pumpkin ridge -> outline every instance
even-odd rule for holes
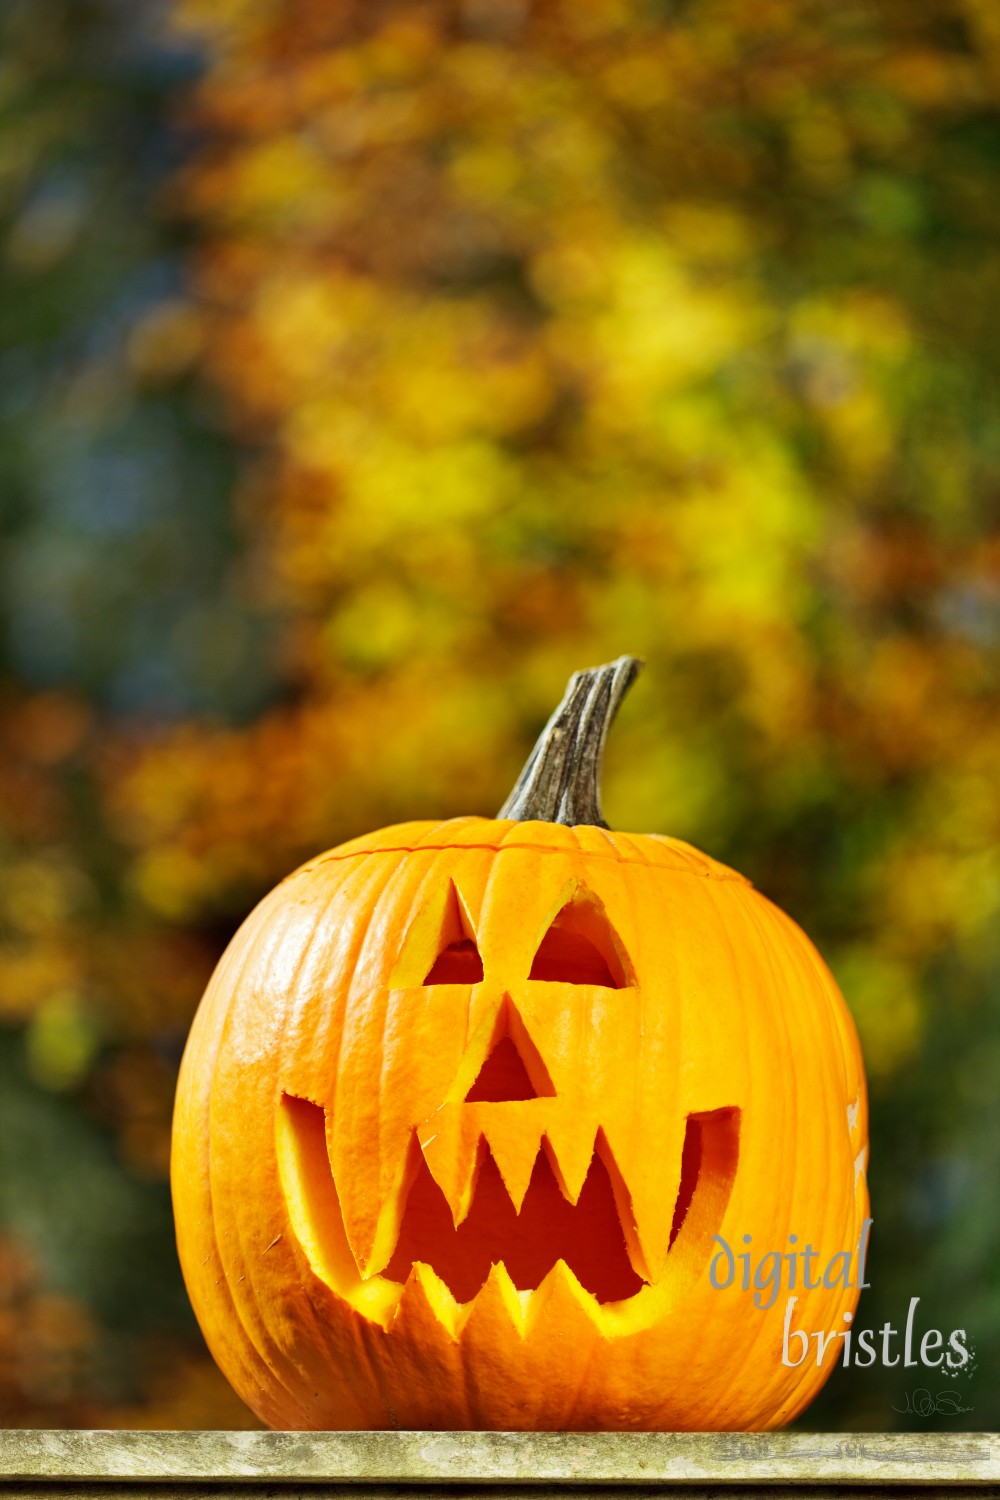
[[[225,1104],[219,1100],[219,1077],[215,1074],[207,1101],[205,1127],[207,1182],[213,1238],[230,1309],[243,1332],[246,1342],[279,1385],[287,1398],[307,1420],[308,1412],[296,1390],[294,1382],[286,1378],[288,1361],[267,1326],[267,1319],[262,1313],[256,1290],[251,1284],[241,1295],[238,1289],[244,1277],[233,1283],[231,1269],[224,1260],[222,1240],[229,1237],[229,1231],[220,1231],[219,1217],[226,1203],[220,1204],[216,1186],[219,1169],[219,1115]],[[218,1051],[224,1052],[234,1029],[238,1027],[239,980],[264,956],[265,966],[280,946],[284,935],[280,922],[270,929],[262,922],[245,950],[238,980],[232,986],[218,1034]],[[243,1247],[237,1220],[236,1245],[242,1256]],[[304,944],[303,956],[310,945]]]
[[[207,1008],[201,1012],[189,1038],[178,1079],[178,1097],[179,1101],[190,1071],[196,1071],[207,1079],[203,1095],[195,1101],[186,1089],[184,1103],[198,1118],[202,1176],[207,1200],[205,1213],[207,1254],[202,1264],[213,1258],[223,1275],[215,1284],[221,1288],[218,1299],[243,1328],[223,1265],[211,1181],[212,1162],[210,1124],[215,1065],[223,1044],[223,1025],[233,1005],[235,986],[227,994],[223,985],[235,957],[240,961],[235,963],[237,983],[243,979],[255,947],[249,943],[242,953],[235,952],[225,955],[210,983],[203,1005],[208,1002],[221,1013],[223,1024],[210,1029],[207,1023],[211,1013]],[[248,1334],[245,1342],[250,1348],[236,1346],[236,1355],[241,1375],[259,1385],[258,1361],[267,1369],[267,1360]],[[181,1197],[180,1176],[184,1176],[183,1191],[189,1191],[187,1162],[180,1166],[178,1159],[171,1159],[171,1173],[175,1197]],[[196,1309],[201,1301],[194,1289],[198,1285],[193,1263],[189,1268],[186,1255],[181,1255],[181,1263],[186,1282],[192,1289],[192,1302]],[[211,1348],[214,1356],[217,1334],[215,1316],[202,1322],[203,1329],[211,1328]],[[204,1058],[206,1053],[211,1055],[212,1070],[205,1075]],[[283,1385],[289,1400],[298,1405],[294,1393]],[[243,925],[249,929],[252,918]]]
[[[595,850],[569,849],[560,850],[558,846],[520,842],[514,844],[485,842],[481,843],[447,844],[375,845],[362,849],[329,852],[309,861],[285,879],[291,881],[328,863],[386,853],[460,852],[471,851],[502,853],[521,850],[538,853],[562,852],[582,859],[607,861],[653,869],[661,869],[705,879],[752,887],[752,882],[739,872],[708,856],[703,856],[711,862],[711,868],[700,870],[679,862],[675,864],[659,863],[633,856]],[[640,838],[654,838],[672,854],[677,854],[673,841],[667,835],[634,834],[625,836]]]

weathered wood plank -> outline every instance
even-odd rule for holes
[[[0,1482],[0,1494],[7,1500],[165,1500],[165,1494],[172,1500],[526,1500],[622,1500],[635,1500],[640,1494],[648,1500],[673,1500],[682,1493],[686,1500],[833,1500],[968,1500],[973,1493],[977,1500],[1000,1497],[1000,1485],[958,1485],[923,1482],[903,1486],[774,1484],[760,1485],[747,1481],[707,1486],[685,1484],[683,1488],[664,1482],[639,1488],[629,1485],[544,1484],[513,1487],[465,1484],[348,1486],[287,1481],[280,1483],[259,1481],[188,1484],[113,1481],[78,1484],[68,1481]]]
[[[122,1488],[169,1486],[173,1495],[184,1485],[206,1486],[218,1497],[265,1485],[288,1498],[288,1487],[324,1487],[349,1500],[348,1489],[361,1489],[368,1500],[401,1486],[419,1489],[421,1500],[433,1500],[445,1489],[452,1500],[460,1488],[492,1487],[499,1499],[513,1487],[604,1489],[684,1487],[686,1500],[707,1487],[811,1486],[814,1494],[822,1487],[938,1487],[1000,1485],[1000,1437],[995,1434],[827,1434],[798,1432],[769,1434],[390,1432],[98,1432],[19,1430],[0,1433],[0,1493],[13,1500],[14,1487],[42,1483],[83,1500],[83,1485]]]

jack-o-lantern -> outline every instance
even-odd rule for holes
[[[244,1400],[272,1427],[712,1428],[765,1428],[788,1422],[817,1391],[837,1355],[782,1363],[787,1281],[770,1305],[742,1276],[765,1256],[811,1246],[820,1268],[857,1245],[867,1211],[865,1081],[854,1027],[832,977],[802,931],[737,874],[672,838],[610,833],[599,814],[598,769],[607,728],[639,664],[629,658],[575,677],[499,817],[402,824],[350,842],[307,863],[258,905],[223,956],[198,1012],[180,1073],[172,1171],[180,1256],[193,1304],[213,1354]],[[796,1293],[795,1328],[842,1331],[859,1295],[848,1274]],[[736,1259],[736,1276],[719,1274],[723,1241]]]

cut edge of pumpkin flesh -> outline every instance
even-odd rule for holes
[[[393,1246],[382,1248],[380,1271],[362,1276],[350,1247],[327,1151],[325,1110],[311,1101],[284,1092],[278,1108],[276,1144],[279,1171],[292,1229],[313,1273],[337,1297],[388,1332],[399,1319],[430,1315],[456,1339],[475,1310],[499,1309],[524,1338],[554,1303],[574,1302],[605,1337],[623,1336],[660,1321],[703,1273],[729,1200],[739,1156],[740,1109],[731,1107],[687,1115],[680,1184],[674,1206],[669,1250],[662,1275],[652,1284],[635,1264],[637,1239],[627,1189],[602,1131],[596,1134],[585,1179],[574,1200],[568,1197],[549,1141],[542,1135],[530,1180],[516,1207],[484,1135],[480,1136],[467,1209],[458,1224],[424,1157],[415,1130],[401,1178]]]

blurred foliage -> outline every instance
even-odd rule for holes
[[[871,1081],[875,1233],[861,1324],[900,1323],[914,1294],[929,1324],[967,1327],[978,1352],[958,1426],[1000,1426],[1000,1118],[998,672],[1000,629],[1000,350],[990,316],[1000,291],[1000,23],[990,1],[812,0],[437,0],[176,0],[170,38],[122,7],[35,0],[8,8],[0,129],[3,254],[4,679],[0,997],[9,1045],[3,1168],[10,1347],[44,1349],[0,1377],[17,1421],[224,1425],[241,1420],[196,1342],[170,1248],[164,1177],[172,1080],[184,1032],[213,959],[249,904],[309,853],[381,823],[496,808],[571,670],[629,650],[649,662],[610,746],[605,803],[616,827],[677,833],[738,867],[804,924],[832,964],[858,1020]],[[882,1429],[903,1424],[904,1372],[878,1367],[835,1374],[807,1424]]]
[[[170,931],[130,895],[126,855],[104,808],[102,764],[111,744],[138,744],[171,716],[211,709],[235,718],[260,706],[266,674],[232,566],[234,538],[227,499],[233,462],[211,401],[189,379],[203,341],[199,313],[184,284],[182,232],[158,215],[158,200],[179,160],[172,100],[193,74],[191,51],[166,42],[151,8],[64,0],[25,0],[0,7],[0,1075],[0,1425],[169,1425],[182,1409],[188,1426],[248,1420],[201,1349],[177,1270],[165,1177],[174,1076],[194,997],[211,969],[221,938],[210,931]]]

